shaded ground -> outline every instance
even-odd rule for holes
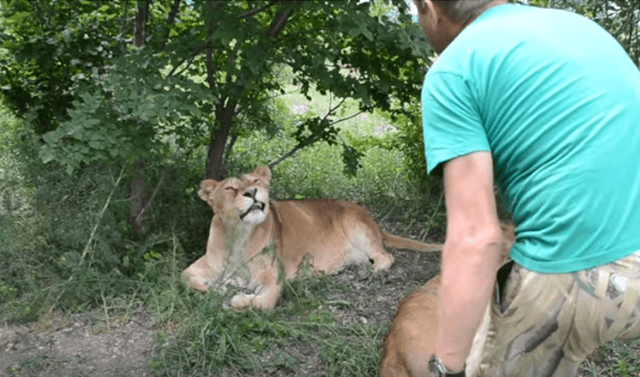
[[[4,324],[0,327],[0,376],[94,376],[99,377],[116,376],[154,376],[147,370],[147,359],[151,356],[153,349],[153,333],[151,315],[144,311],[134,312],[132,318],[122,317],[111,318],[107,321],[96,321],[88,314],[65,317],[58,311],[50,310],[37,322],[27,325],[12,326]]]
[[[153,319],[150,313],[144,310],[135,311],[130,317],[112,317],[106,322],[103,313],[64,316],[54,309],[42,316],[41,320],[32,324],[15,326],[0,322],[0,376],[45,376],[50,377],[75,376],[117,377],[122,376],[154,376],[147,366],[154,349],[154,334],[156,330],[152,327]],[[436,274],[439,257],[437,253],[422,253],[394,250],[396,261],[391,270],[381,275],[373,275],[368,268],[351,267],[334,277],[338,282],[350,288],[341,290],[331,297],[334,302],[343,302],[345,305],[333,305],[334,316],[340,322],[346,323],[356,320],[365,325],[381,324],[386,325],[392,321],[398,303],[403,296]],[[310,344],[306,350],[304,345],[292,344],[301,361],[297,373],[282,371],[261,372],[257,375],[264,376],[305,375],[305,371],[315,375],[319,372],[313,364],[316,352]],[[600,375],[616,375],[609,366],[617,363],[615,351],[606,353],[598,352],[583,365],[580,376],[587,376],[589,368]],[[638,348],[630,352],[640,352]]]

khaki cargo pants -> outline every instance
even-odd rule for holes
[[[542,274],[534,272],[512,262],[505,264],[498,274],[498,288],[492,304],[492,317],[478,369],[473,377],[570,377],[576,375],[580,363],[603,343],[615,339],[626,341],[640,338],[640,251],[613,263],[574,273],[562,274]]]

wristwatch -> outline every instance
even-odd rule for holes
[[[448,370],[440,358],[435,355],[433,355],[429,361],[428,368],[429,366],[429,371],[432,377],[465,377],[465,369],[455,372]]]

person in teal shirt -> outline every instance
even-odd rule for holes
[[[422,94],[423,129],[428,173],[443,173],[447,212],[447,236],[443,252],[437,349],[433,362],[452,375],[463,370],[474,336],[493,291],[500,233],[494,196],[494,183],[499,186],[516,228],[516,242],[511,251],[512,262],[501,268],[498,297],[491,302],[493,314],[478,370],[466,372],[479,376],[574,376],[580,363],[605,340],[640,338],[640,72],[617,41],[597,24],[581,16],[566,11],[511,4],[496,0],[454,1],[413,0],[419,11],[419,22],[439,56],[425,77]]]

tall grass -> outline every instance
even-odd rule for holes
[[[129,235],[126,165],[89,165],[71,175],[54,164],[44,166],[37,158],[39,142],[25,124],[0,111],[0,290],[0,310],[3,319],[18,322],[34,320],[50,306],[66,311],[81,311],[91,307],[106,306],[127,310],[135,305],[141,305],[166,283],[166,277],[183,265],[186,258],[181,241],[185,241],[186,246],[200,249],[204,246],[208,217],[199,200],[186,190],[192,183],[186,184],[188,173],[170,179],[176,185],[167,185],[159,196],[158,204],[152,211],[149,237],[142,241],[134,241]],[[197,238],[191,235],[191,231],[198,232]],[[178,175],[173,169],[168,174]],[[167,262],[172,257],[172,264]]]

